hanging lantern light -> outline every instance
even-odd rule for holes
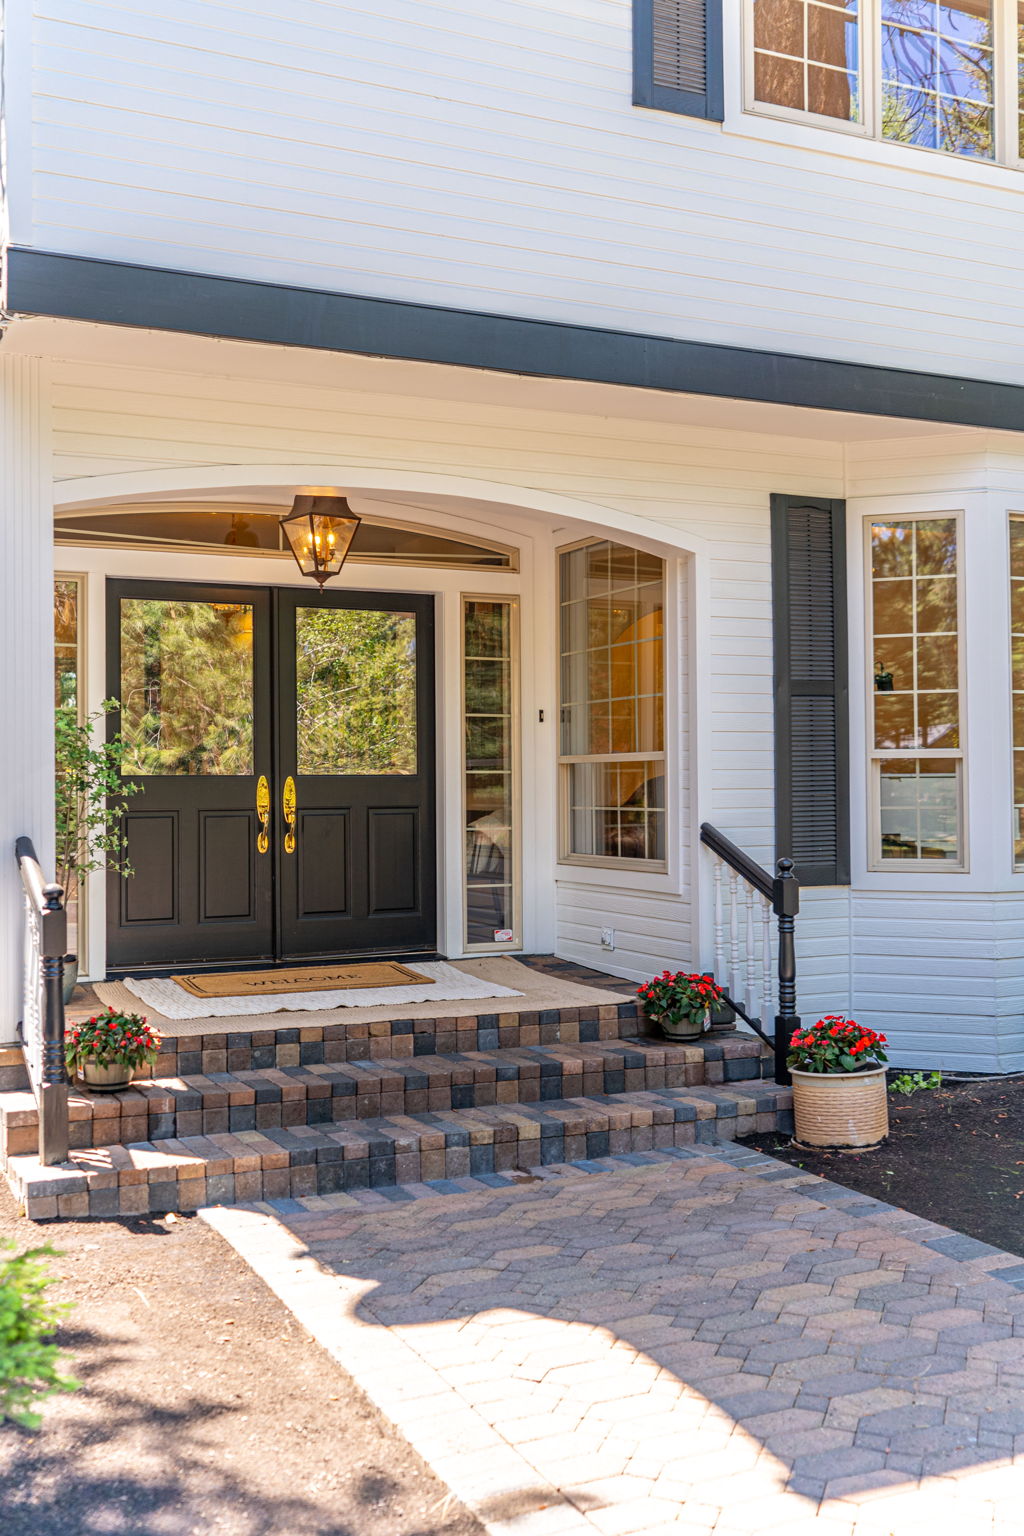
[[[322,590],[326,581],[339,573],[344,563],[361,520],[352,513],[346,498],[331,494],[301,494],[295,497],[291,513],[281,520],[281,525],[301,573],[316,581]]]

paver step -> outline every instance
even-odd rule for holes
[[[205,1204],[307,1196],[489,1174],[693,1143],[788,1127],[791,1091],[757,1079],[731,1086],[690,1086],[367,1119],[347,1122],[218,1133],[75,1150],[62,1167],[43,1167],[33,1155],[9,1157],[6,1171],[15,1193],[32,1219],[193,1210]]]
[[[268,1016],[262,1027],[176,1035],[168,1024],[154,1074],[162,1077],[342,1062],[372,1058],[390,1059],[420,1055],[629,1038],[643,1033],[647,1027],[634,998],[621,1002],[502,1013],[485,1011],[480,1013],[310,1025],[288,1024],[286,1015]]]
[[[709,1079],[730,1082],[761,1078],[760,1042],[748,1037],[719,1046],[679,1045],[652,1039],[615,1040],[298,1066],[142,1080],[120,1095],[73,1092],[68,1097],[71,1147],[82,1148],[201,1135],[313,1125],[431,1112],[700,1085]],[[30,1092],[0,1094],[0,1146],[8,1156],[33,1153],[38,1147],[38,1112]]]

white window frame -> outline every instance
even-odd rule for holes
[[[756,100],[754,82],[754,0],[743,0],[743,109],[745,113],[823,129],[900,150],[911,150],[959,165],[1001,166],[1024,170],[1024,160],[1020,153],[1018,114],[1016,0],[993,0],[993,121],[994,153],[990,159],[974,157],[882,137],[881,32],[881,0],[858,0],[860,11],[860,67],[862,120],[854,123]]]
[[[616,544],[654,554],[662,562],[663,616],[662,676],[664,745],[661,751],[593,754],[562,754],[561,749],[561,632],[559,623],[556,632],[556,696],[558,703],[558,864],[601,869],[667,874],[669,870],[669,850],[671,846],[672,816],[669,771],[669,743],[672,738],[669,711],[669,682],[672,672],[674,650],[669,646],[670,616],[674,611],[670,593],[671,563],[664,555],[611,533],[590,536],[555,547],[555,582],[556,606],[560,622],[561,592],[561,557],[575,550],[605,543]],[[663,810],[666,857],[662,859],[641,859],[572,853],[570,843],[570,769],[574,763],[601,763],[660,762],[664,768],[665,802]]]
[[[87,594],[88,574],[80,570],[55,569],[53,576],[54,588],[59,581],[75,582],[77,589],[77,629],[76,642],[77,664],[77,687],[76,708],[78,723],[83,723],[88,715],[87,700]],[[88,878],[80,883],[77,896],[75,951],[79,959],[80,974],[84,975],[88,972],[89,912],[88,894],[90,882]]]
[[[460,828],[463,947],[465,954],[500,954],[522,949],[522,803],[521,780],[520,609],[520,596],[507,593],[486,593],[473,591],[459,593],[460,720],[461,736],[460,759]],[[479,944],[469,943],[469,928],[466,838],[467,818],[466,793],[466,613],[468,604],[474,601],[505,604],[509,606],[510,686],[510,759],[512,783],[511,796],[510,880],[512,891],[512,939]]]
[[[1011,529],[1015,522],[1024,525],[1024,511],[1011,507],[1007,510],[1006,525],[1006,575],[1008,603],[1007,616],[1007,662],[1009,670],[1009,721],[1010,755],[1010,842],[1011,868],[1015,874],[1024,873],[1024,859],[1018,859],[1016,854],[1017,828],[1015,785],[1017,746],[1015,735],[1015,692],[1013,684],[1013,643],[1012,600],[1013,582],[1011,560]]]
[[[868,830],[867,868],[870,872],[891,873],[963,874],[969,872],[967,771],[966,615],[964,565],[964,512],[947,509],[906,513],[895,511],[864,516],[863,532],[865,600],[864,611],[865,633],[864,685],[867,702]],[[874,712],[876,691],[874,685],[876,645],[874,627],[871,527],[876,524],[931,521],[953,518],[956,528],[956,579],[958,666],[957,685],[960,747],[956,749],[876,749]],[[955,861],[924,859],[882,859],[881,851],[880,764],[887,759],[945,759],[957,763],[957,804],[959,859]]]

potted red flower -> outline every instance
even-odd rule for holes
[[[793,1081],[795,1128],[795,1141],[802,1146],[868,1150],[881,1144],[888,1134],[888,1111],[886,1089],[886,1037],[842,1016],[828,1015],[806,1030],[800,1029],[792,1034],[787,1062]]]
[[[708,974],[665,971],[661,975],[642,985],[637,992],[647,1019],[659,1026],[666,1039],[677,1041],[697,1040],[710,1026],[711,1010],[721,1002],[723,992]]]
[[[68,1029],[65,1042],[65,1055],[69,1072],[92,1091],[113,1092],[128,1088],[136,1071],[156,1060],[161,1040],[142,1015],[121,1013],[110,1007],[105,1012]]]

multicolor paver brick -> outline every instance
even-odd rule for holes
[[[456,1181],[447,1193],[425,1186],[208,1214],[497,1536],[654,1536],[664,1531],[741,1536],[777,1529],[789,1536],[1009,1535],[1024,1529],[1024,1267],[1018,1258],[734,1145],[669,1149],[547,1170],[528,1183]]]

